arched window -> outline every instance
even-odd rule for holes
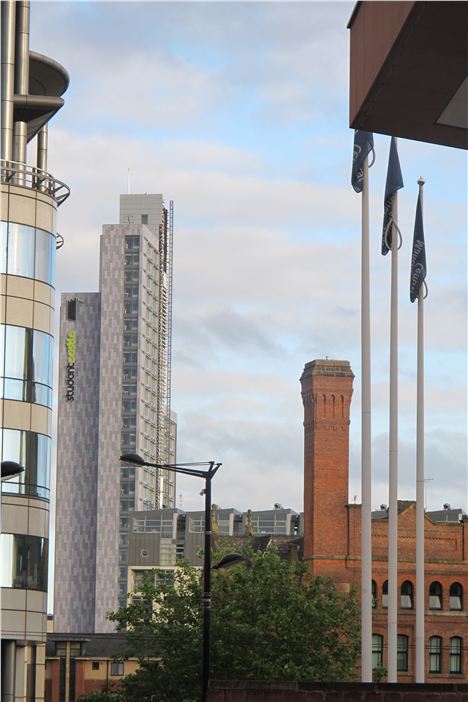
[[[462,638],[457,636],[450,638],[449,655],[449,669],[450,673],[462,673]]]
[[[387,580],[383,582],[382,591],[382,607],[387,609],[388,605],[388,580]]]
[[[397,635],[397,670],[403,672],[408,670],[408,636],[404,635]]]
[[[373,579],[371,583],[372,593],[372,606],[373,608],[377,607],[378,599],[377,589],[377,585],[375,581]]]
[[[383,666],[383,649],[384,637],[379,634],[372,634],[372,665],[373,669]]]
[[[462,603],[463,595],[463,591],[462,587],[460,583],[452,583],[450,590],[450,610],[462,610],[463,605]]]
[[[442,609],[442,587],[440,583],[435,581],[430,584],[429,595],[429,609]]]
[[[409,581],[404,581],[401,586],[401,591],[400,604],[401,608],[413,609],[413,584]]]
[[[441,673],[441,662],[442,640],[441,636],[434,636],[429,638],[429,673]]]

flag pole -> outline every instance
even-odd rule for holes
[[[361,383],[362,401],[361,447],[361,494],[362,498],[361,517],[361,652],[362,682],[372,682],[372,551],[371,528],[371,374],[370,351],[370,295],[369,252],[369,217],[368,158],[366,158],[363,165],[362,216],[361,280],[361,368],[362,378]]]
[[[424,285],[420,285],[418,296],[418,322],[417,345],[417,439],[416,462],[416,675],[415,679],[416,683],[425,683],[425,623],[424,619],[425,611],[425,579],[424,562],[425,558],[424,549],[424,489],[425,485],[424,476]],[[421,212],[423,205],[423,188],[425,181],[421,175],[418,181]]]
[[[390,371],[389,424],[389,492],[388,525],[388,630],[387,679],[390,683],[397,682],[397,641],[398,567],[397,563],[398,497],[398,252],[400,235],[398,228],[398,195],[395,191],[392,196],[391,283],[390,344]]]

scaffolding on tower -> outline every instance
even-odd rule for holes
[[[163,207],[163,220],[159,230],[159,252],[160,282],[158,332],[158,396],[157,419],[157,454],[156,459],[159,464],[170,463],[171,399],[171,360],[172,338],[172,295],[173,273],[173,201],[169,202],[169,210]],[[170,485],[174,483],[174,474],[165,470],[163,482],[161,475],[156,488],[156,494],[157,502],[160,507],[169,506],[169,495],[175,491],[170,489]],[[164,491],[161,490],[164,483]]]

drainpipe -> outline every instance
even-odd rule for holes
[[[18,0],[16,4],[17,13],[16,22],[16,47],[15,94],[22,95],[28,95],[29,91],[29,32],[30,4],[29,0]],[[13,144],[13,160],[23,164],[26,164],[27,152],[27,122],[23,121],[14,121]],[[23,173],[18,175],[17,183],[23,185],[25,181]]]
[[[14,0],[5,0],[1,5],[1,117],[1,158],[7,160],[12,160],[13,146],[13,105],[14,83],[15,51],[15,4]]]

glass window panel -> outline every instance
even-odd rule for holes
[[[8,227],[9,231],[8,235],[7,256],[7,272],[12,275],[17,275],[34,278],[34,263],[35,233],[34,228],[19,224],[9,223]]]
[[[27,586],[32,589],[37,589],[43,591],[47,590],[48,553],[48,540],[38,537],[28,536],[28,553]]]
[[[376,582],[373,579],[371,582],[371,586],[372,606],[373,608],[377,607],[377,602],[378,598],[377,591],[377,586]]]
[[[28,353],[26,334],[26,329],[23,327],[7,325],[5,332],[5,376],[20,379],[27,379]]]
[[[55,262],[55,237],[48,233],[40,229],[36,229],[35,273],[35,278],[50,284],[52,284],[54,280]]]
[[[3,394],[2,396],[6,399],[22,401],[28,401],[27,390],[27,385],[26,381],[7,378],[5,378],[3,385]]]
[[[462,610],[462,586],[458,583],[453,583],[450,588],[450,593],[449,604],[451,610]]]
[[[450,652],[449,656],[450,666],[450,673],[462,673],[462,639],[459,637],[452,637],[450,640]]]
[[[382,588],[382,607],[387,609],[388,605],[388,581],[384,581]]]
[[[408,637],[405,635],[398,635],[397,640],[397,671],[408,671]]]
[[[34,330],[32,359],[33,367],[31,370],[31,379],[52,387],[52,337],[45,333]]]
[[[435,636],[430,638],[429,643],[429,672],[433,672],[436,673],[441,672],[441,637]]]
[[[372,634],[372,665],[373,669],[374,669],[383,665],[383,636],[376,634]]]
[[[0,273],[7,273],[7,223],[2,220],[0,231]]]
[[[2,534],[1,537],[0,564],[1,565],[0,572],[0,583],[1,587],[13,587],[13,579],[14,575],[13,562],[14,534]]]
[[[50,437],[44,435],[31,432],[9,429],[2,429],[2,460],[11,460],[17,462],[25,468],[24,472],[18,477],[2,483],[2,491],[15,494],[28,494],[48,498],[49,494],[49,476],[51,441]]]
[[[410,609],[413,608],[413,587],[411,581],[405,581],[401,586],[401,591],[400,604],[401,608],[406,608]]]
[[[81,643],[79,642],[70,642],[70,656],[72,657],[76,657],[81,655]]]
[[[47,586],[48,552],[48,540],[41,537],[13,534],[1,534],[1,587],[25,588],[38,589],[46,592]]]
[[[124,666],[123,662],[111,662],[111,675],[114,676],[123,676],[124,672]]]
[[[64,642],[56,642],[55,645],[55,652],[56,656],[60,656],[62,657],[66,656],[66,643]]]

